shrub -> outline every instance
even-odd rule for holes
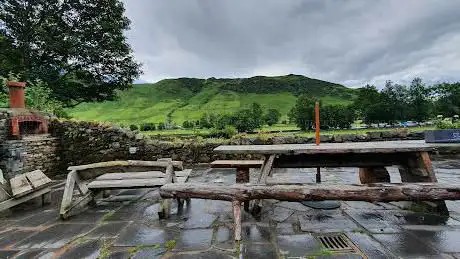
[[[264,117],[265,123],[270,126],[274,125],[274,124],[278,123],[279,120],[281,116],[281,113],[276,109],[269,109],[267,113]]]
[[[139,129],[140,128],[136,125],[132,124],[129,126],[130,130],[134,131]]]
[[[145,123],[140,125],[140,130],[143,131],[153,131],[157,128],[155,128],[155,124],[153,123]]]
[[[189,129],[194,128],[194,123],[192,122],[190,122],[186,120],[186,121],[183,122],[182,127],[186,129]]]
[[[436,128],[441,129],[460,129],[460,122],[454,123],[449,122],[445,121],[438,121],[436,124]]]
[[[209,137],[222,138],[227,138],[227,139],[231,138],[237,134],[238,133],[236,128],[232,126],[228,125],[223,129],[217,129],[213,128],[209,134]]]
[[[158,130],[162,130],[166,129],[166,126],[164,122],[160,122],[159,124],[158,122],[158,127],[157,128]]]

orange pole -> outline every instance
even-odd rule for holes
[[[316,138],[316,145],[319,145],[320,143],[320,121],[319,106],[319,102],[316,102],[315,105],[315,120]]]
[[[316,139],[316,145],[320,145],[320,121],[319,106],[319,102],[316,102],[315,105],[315,121]],[[321,183],[321,178],[320,167],[317,167],[316,180],[317,183]]]

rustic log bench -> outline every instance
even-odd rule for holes
[[[236,183],[248,183],[250,182],[249,171],[251,168],[261,168],[264,162],[263,160],[218,160],[211,162],[211,168],[236,168]],[[249,201],[245,201],[247,202],[244,202],[244,207],[245,211],[249,211]]]
[[[241,203],[247,201],[265,199],[275,199],[285,201],[308,201],[331,200],[380,202],[401,201],[432,201],[437,202],[447,200],[460,200],[460,185],[455,185],[435,183],[401,183],[397,184],[385,183],[376,183],[363,185],[359,184],[344,185],[314,184],[302,184],[298,185],[294,184],[270,185],[246,184],[225,185],[221,184],[199,184],[186,183],[182,184],[169,184],[163,185],[160,189],[160,195],[164,198],[194,198],[231,201],[234,215],[234,225],[235,241],[241,241]]]
[[[265,157],[256,184],[284,184],[283,179],[273,175],[275,168],[309,168],[332,167],[359,167],[359,177],[362,184],[381,182],[390,182],[390,176],[385,167],[394,166],[398,167],[402,182],[438,182],[431,164],[429,153],[441,145],[431,145],[421,141],[383,141],[381,142],[326,143],[318,146],[310,144],[255,145],[226,145],[217,147],[213,151],[224,154],[239,155],[243,154],[260,155]],[[431,210],[444,214],[449,214],[444,201],[435,202],[421,202],[417,204]],[[257,216],[261,210],[261,201],[254,201],[252,208],[252,213]]]
[[[76,166],[72,166],[68,168],[69,172],[67,178],[60,210],[60,215],[63,220],[75,214],[89,203],[95,204],[95,196],[102,191],[104,196],[107,196],[106,190],[117,189],[148,188],[159,187],[167,183],[186,183],[191,172],[191,169],[183,170],[182,162],[178,161],[165,160],[153,161],[141,161],[130,160],[126,161],[112,161]],[[161,208],[158,213],[161,219],[169,217],[170,211],[170,199],[161,200]],[[178,206],[183,207],[183,200],[178,199]],[[174,170],[182,170],[176,172]]]

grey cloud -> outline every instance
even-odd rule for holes
[[[126,33],[134,49],[136,56],[144,65],[144,80],[154,81],[169,77],[237,77],[261,74],[271,75],[295,73],[341,83],[351,86],[360,86],[367,82],[380,84],[388,79],[401,83],[418,75],[428,81],[460,80],[460,15],[460,0],[441,1],[429,0],[378,0],[374,1],[360,0],[253,0],[249,1],[239,0],[125,0],[128,16],[132,21],[132,30]]]

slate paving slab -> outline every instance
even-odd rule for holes
[[[82,223],[80,224],[89,223],[96,223],[102,220],[104,217],[108,212],[102,211],[94,212],[96,211],[84,211],[80,213],[71,217],[70,220],[62,221],[62,220],[59,222],[63,222]]]
[[[95,229],[88,233],[85,237],[92,238],[97,238],[95,239],[102,238],[114,237],[116,236],[130,223],[128,222],[109,222],[105,223],[101,223],[97,225]]]
[[[373,210],[344,210],[344,212],[352,218],[361,226],[371,233],[395,233],[403,231],[396,226],[395,222],[396,218],[394,218],[394,214],[397,211]]]
[[[284,202],[280,202],[273,206],[278,207],[280,207],[290,209],[297,211],[310,212],[314,211],[314,209],[308,207],[298,202],[288,202],[282,201]]]
[[[144,223],[137,222],[129,225],[121,232],[119,236],[115,242],[115,246],[130,246],[149,245],[153,245],[162,244],[170,240],[175,240],[177,233],[168,229],[165,229],[153,226],[150,226]]]
[[[31,216],[18,221],[16,226],[25,227],[38,227],[41,225],[50,225],[55,223],[58,221],[59,217],[58,218],[59,213],[55,210],[47,210],[40,213],[37,213]]]
[[[280,254],[288,258],[291,257],[300,257],[315,253],[320,251],[322,247],[321,243],[310,234],[299,234],[295,235],[277,235],[277,241],[280,252]]]
[[[353,244],[358,247],[359,250],[363,253],[369,258],[376,259],[381,259],[392,258],[393,256],[385,250],[384,245],[381,244],[377,242],[373,239],[367,234],[365,233],[349,232],[345,234]]]
[[[20,252],[20,250],[0,250],[0,258],[7,259],[14,258],[14,256]]]
[[[294,227],[292,223],[280,223],[276,225],[276,227],[275,231],[277,235],[286,235],[295,234]]]
[[[63,252],[58,252],[59,254],[56,258],[62,259],[75,258],[96,259],[98,258],[100,254],[100,250],[103,245],[104,240],[100,239],[102,240],[89,240],[85,242],[76,245],[67,249]]]
[[[19,253],[15,256],[15,259],[25,259],[36,258],[40,258],[41,253],[42,254],[45,254],[47,250],[43,249],[33,249],[31,250],[24,250]]]
[[[154,222],[159,220],[158,212],[160,208],[160,204],[159,203],[155,203],[145,207],[141,213],[142,213],[142,218],[145,222],[146,221]]]
[[[207,250],[209,251],[196,252],[180,253],[176,253],[167,258],[170,259],[217,259],[215,258],[224,259],[228,259],[235,258],[227,253],[221,252],[223,251]]]
[[[1,233],[0,238],[0,248],[3,249],[10,249],[15,246],[15,244],[28,237],[37,233],[39,232],[32,230],[13,229],[8,231]]]
[[[339,211],[335,211],[331,212],[327,211],[318,211],[313,214],[300,214],[299,219],[301,230],[305,232],[330,232],[351,231],[359,228],[352,220],[346,217]]]
[[[143,213],[146,208],[152,205],[152,203],[146,202],[138,202],[136,203],[130,204],[122,206],[120,209],[116,210],[113,214],[108,217],[107,217],[103,220],[107,221],[121,221],[138,220],[142,220],[143,218]]]
[[[281,207],[274,207],[268,216],[268,218],[276,222],[282,222],[286,220],[291,216],[294,214],[294,210]]]
[[[460,231],[456,230],[433,231],[421,230],[419,231],[411,231],[411,233],[420,239],[430,244],[435,247],[439,250],[443,252],[450,253],[460,253]]]
[[[228,227],[224,226],[220,226],[217,230],[215,237],[214,243],[213,245],[217,247],[226,249],[230,249],[234,247],[234,235],[233,230]]]
[[[244,244],[244,243],[240,246],[242,246],[241,250],[242,258],[258,259],[277,258],[277,256],[276,247],[271,244]]]
[[[394,254],[399,257],[406,258],[421,258],[419,257],[435,258],[441,253],[435,249],[431,246],[426,243],[419,240],[411,234],[406,232],[394,234],[376,234],[372,236],[387,248]]]
[[[272,235],[272,230],[271,230],[269,225],[261,223],[257,224],[252,224],[248,225],[243,223],[242,228],[242,240],[245,242],[253,242],[268,243],[271,241]]]
[[[214,221],[215,222],[218,217],[217,215],[205,213],[201,213],[203,214],[191,214],[188,216],[186,216],[186,220],[183,224],[182,228],[186,229],[203,228],[210,228]]]
[[[161,258],[163,255],[167,250],[163,248],[144,248],[137,252],[133,255],[129,255],[129,258],[136,259],[152,259]]]
[[[174,249],[175,251],[186,250],[201,250],[209,248],[211,244],[213,231],[212,229],[192,229],[190,230],[184,230],[180,232],[176,240],[176,245]]]
[[[25,248],[59,248],[63,246],[79,236],[87,232],[95,226],[94,224],[84,223],[86,224],[75,224],[67,223],[65,224],[57,224],[29,237],[18,243],[14,247]]]

